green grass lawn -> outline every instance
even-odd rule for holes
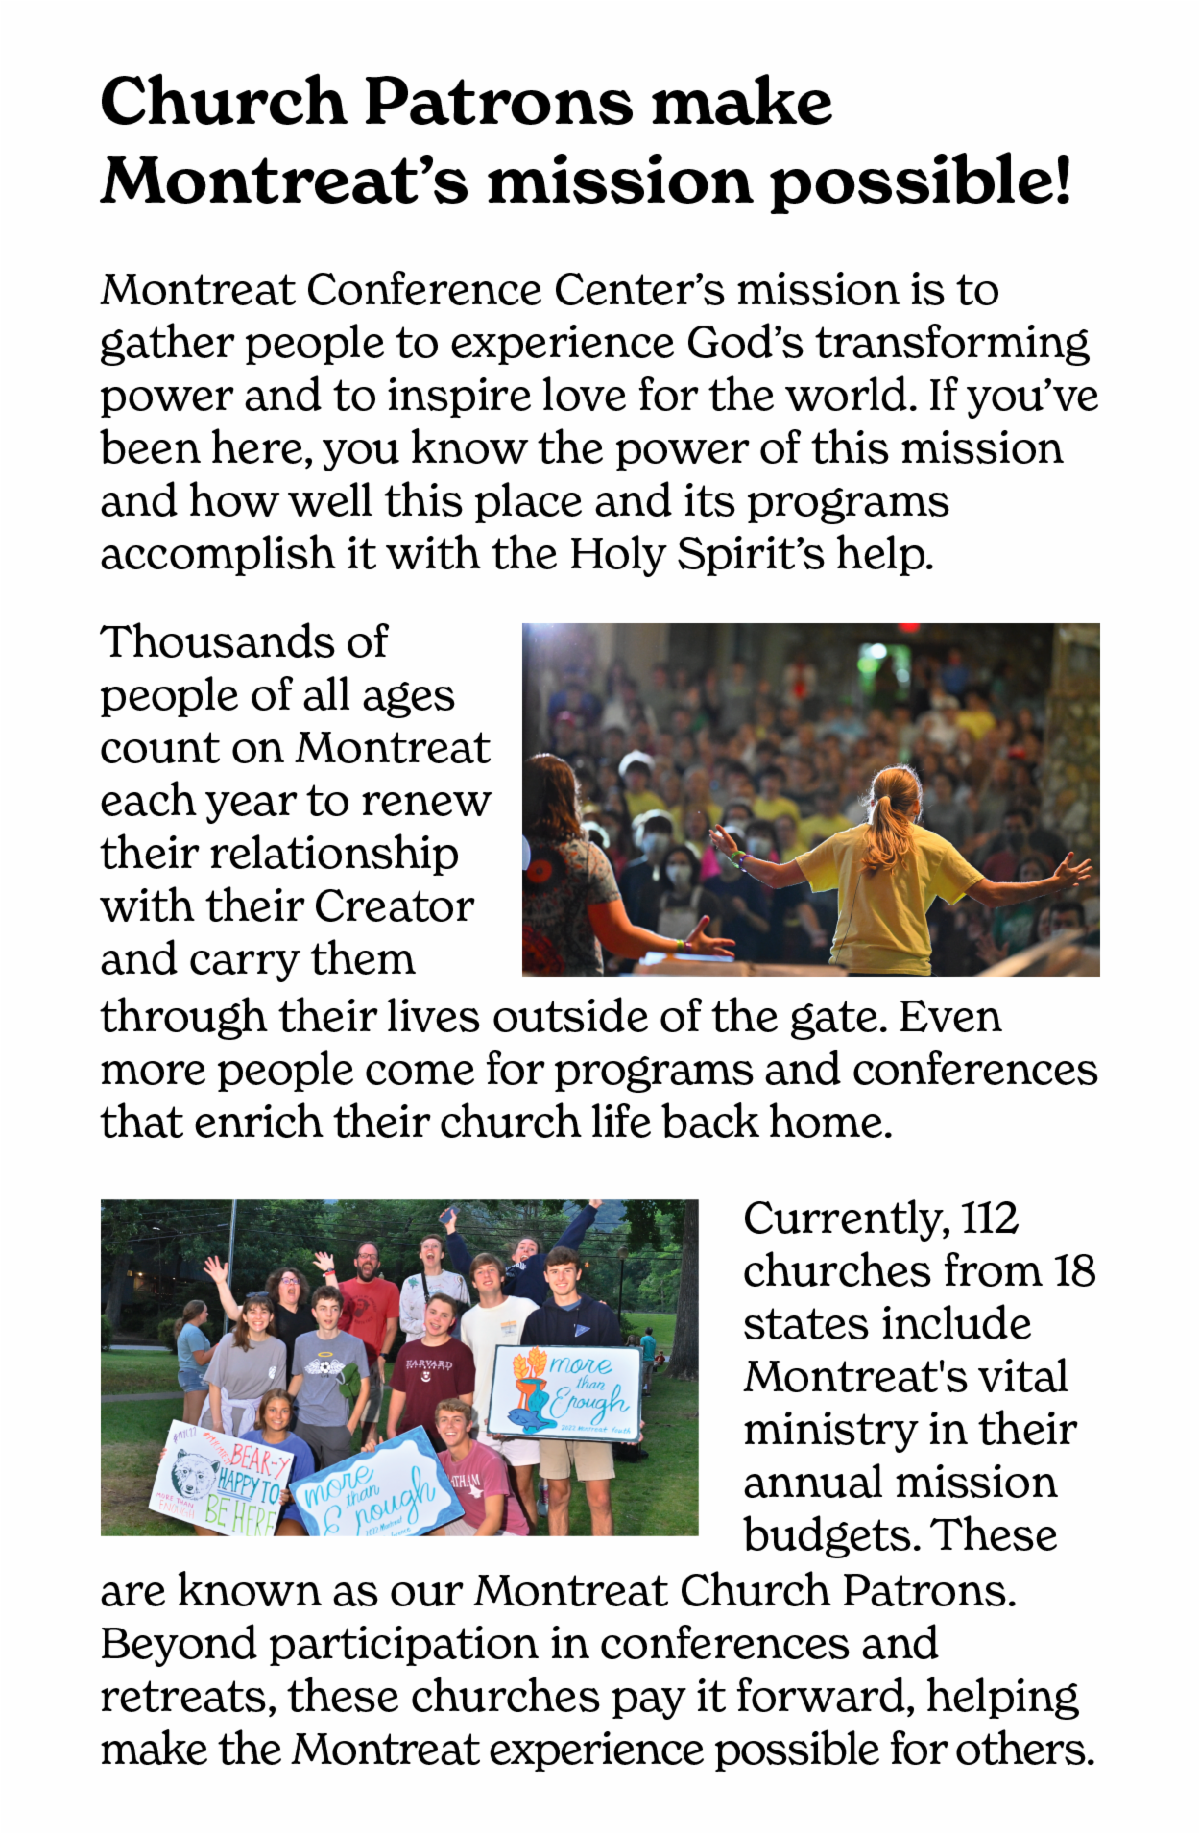
[[[102,1533],[112,1535],[192,1535],[190,1527],[147,1508],[156,1466],[171,1420],[182,1418],[181,1395],[176,1386],[175,1395],[147,1401],[113,1402],[101,1406],[102,1462]]]
[[[698,1425],[699,1385],[695,1382],[674,1381],[661,1371],[654,1378],[651,1392],[643,1405],[643,1444],[650,1457],[636,1463],[616,1462],[613,1485],[614,1531],[617,1536],[697,1535],[698,1531]],[[573,1535],[589,1535],[590,1523],[584,1486],[573,1481],[570,1509],[570,1530]],[[538,1534],[547,1533],[545,1518],[539,1518]]]
[[[670,1355],[673,1348],[676,1318],[675,1314],[659,1314],[625,1311],[624,1316],[640,1337],[648,1329],[655,1338],[659,1349]]]
[[[101,1353],[101,1394],[127,1394],[153,1392],[181,1394],[178,1383],[178,1361],[176,1356],[161,1352],[125,1349]]]

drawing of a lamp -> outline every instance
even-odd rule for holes
[[[532,1346],[527,1359],[521,1355],[515,1356],[513,1364],[514,1381],[520,1397],[521,1405],[519,1409],[510,1411],[509,1418],[526,1433],[537,1432],[546,1422],[543,1417],[549,1399],[542,1373],[546,1365],[546,1351]]]

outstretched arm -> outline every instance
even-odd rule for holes
[[[1048,895],[1069,892],[1093,879],[1091,859],[1077,866],[1072,865],[1074,855],[1069,853],[1050,878],[1036,881],[998,882],[982,879],[968,888],[967,896],[990,908],[1016,905],[1035,900]]]
[[[555,1246],[575,1249],[579,1247],[604,1200],[589,1200],[588,1204],[579,1212],[563,1232]]]
[[[710,842],[717,853],[736,860],[745,875],[772,889],[805,881],[806,877],[798,858],[788,862],[776,863],[739,851],[731,835],[720,826],[709,831]]]
[[[704,916],[683,942],[631,924],[622,900],[587,906],[592,931],[609,954],[637,960],[651,951],[669,954],[716,954],[732,956],[734,948],[733,942],[707,935],[708,918]]]
[[[445,1254],[455,1270],[465,1278],[468,1273],[472,1257],[468,1246],[463,1238],[457,1233],[457,1212],[452,1207],[444,1211],[439,1219],[443,1224],[445,1231]]]

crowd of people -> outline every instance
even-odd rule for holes
[[[449,1208],[419,1246],[420,1270],[398,1283],[382,1277],[377,1244],[363,1239],[354,1250],[354,1277],[339,1280],[332,1255],[319,1251],[312,1260],[321,1282],[314,1289],[304,1268],[282,1265],[239,1304],[230,1290],[227,1266],[214,1255],[204,1265],[232,1328],[211,1348],[202,1329],[208,1310],[199,1299],[186,1304],[175,1331],[185,1420],[292,1453],[294,1482],[348,1458],[361,1425],[363,1453],[401,1432],[424,1427],[465,1514],[435,1533],[453,1535],[527,1535],[536,1529],[541,1475],[551,1535],[568,1534],[572,1471],[585,1487],[592,1534],[612,1535],[613,1447],[605,1442],[508,1437],[488,1432],[494,1353],[498,1345],[619,1345],[619,1322],[606,1303],[580,1292],[580,1246],[603,1200],[590,1200],[568,1223],[549,1252],[531,1235],[514,1243],[508,1265],[490,1251],[472,1255]],[[303,1519],[290,1488],[284,1492],[277,1534],[305,1534]],[[397,1344],[385,1422],[386,1359]],[[657,1353],[653,1338],[642,1339],[643,1362]]]
[[[1049,881],[1069,848],[1043,815],[1044,686],[1011,662],[980,664],[951,646],[942,654],[916,654],[902,683],[889,653],[874,672],[869,704],[823,692],[818,671],[798,655],[773,682],[759,679],[736,660],[725,673],[658,664],[640,684],[616,661],[603,677],[579,660],[559,670],[545,701],[540,747],[570,766],[577,786],[580,834],[609,867],[630,926],[670,938],[726,939],[739,962],[804,964],[827,962],[838,912],[836,895],[801,882],[773,888],[757,883],[711,842],[718,825],[751,857],[784,863],[861,822],[875,774],[902,761],[924,786],[923,821],[990,881]],[[1094,888],[1086,899],[1071,892],[989,911],[975,904],[935,905],[928,915],[933,974],[970,976],[1062,930],[1092,931],[1099,919]],[[628,972],[633,961],[606,946],[605,971]]]

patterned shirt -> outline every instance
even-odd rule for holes
[[[531,842],[531,860],[523,875],[522,921],[523,973],[536,976],[599,976],[603,970],[602,950],[588,919],[588,905],[615,902],[619,897],[610,862],[597,847],[579,838],[556,843]]]

